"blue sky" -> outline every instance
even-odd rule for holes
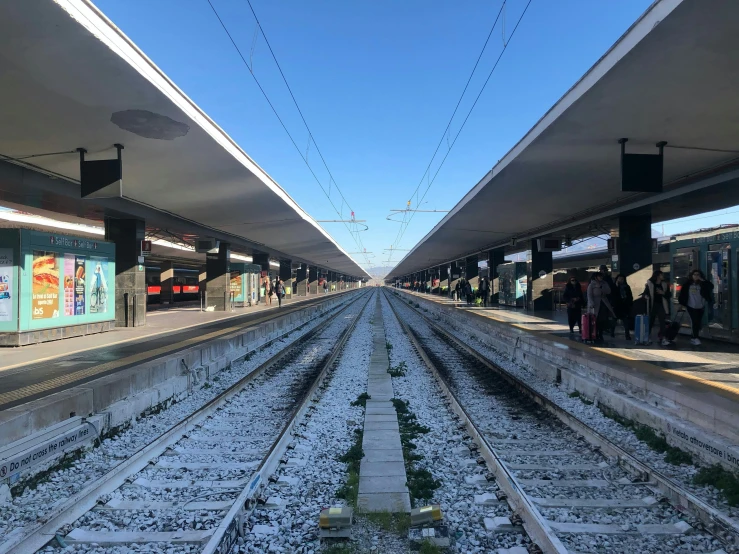
[[[333,176],[358,219],[368,219],[369,231],[361,234],[364,247],[375,255],[372,265],[385,265],[386,249],[394,242],[399,225],[385,220],[390,210],[403,208],[422,177],[503,0],[450,2],[437,0],[279,0],[251,0],[257,14]],[[450,209],[533,125],[537,120],[619,37],[650,4],[651,0],[600,2],[589,0],[533,0],[507,51],[429,193],[425,209]],[[259,91],[205,0],[96,0],[96,4],[310,214],[317,219],[338,219],[336,214]],[[246,0],[211,0],[244,53],[252,59],[254,71],[319,179],[328,188],[329,180],[277,70],[261,36],[251,52],[256,25]],[[504,44],[500,21],[451,129],[452,138]],[[405,234],[400,248],[410,249],[444,214],[418,214]],[[508,36],[524,8],[527,0],[508,0],[504,20]],[[339,223],[324,226],[349,252],[358,251],[351,234]],[[703,220],[687,227],[715,225],[714,220]],[[342,204],[332,184],[332,197],[338,208]],[[683,229],[666,225],[666,235]]]

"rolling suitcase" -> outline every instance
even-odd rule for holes
[[[649,320],[647,314],[640,314],[635,316],[634,321],[634,340],[636,344],[646,345],[649,341]]]
[[[580,324],[582,342],[593,343],[595,340],[597,335],[596,322],[596,316],[594,312],[588,309],[581,317],[581,326]]]

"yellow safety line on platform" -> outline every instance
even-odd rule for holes
[[[723,390],[739,397],[739,388],[730,386],[719,382],[707,380],[707,379],[679,370],[666,369],[662,371],[671,374],[680,377],[699,382],[705,385]]]
[[[0,373],[8,370],[52,360],[59,358],[118,345],[138,340],[146,340],[153,337],[170,333],[177,333],[192,328],[220,322],[250,314],[246,313],[240,313],[221,318],[193,324],[182,327],[168,329],[144,335],[104,344],[66,352],[41,358],[37,358],[31,361],[17,363],[12,365],[0,366]],[[308,298],[289,302],[290,305],[300,303],[310,299]],[[85,338],[83,337],[73,337],[76,338]]]
[[[632,357],[624,353],[617,351],[609,350],[604,348],[598,347],[591,347],[590,350],[594,350],[599,352],[613,356],[622,358],[629,361],[639,361],[645,362],[637,358]]]

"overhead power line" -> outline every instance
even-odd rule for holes
[[[270,107],[298,153],[308,168],[314,179],[321,189],[336,213],[343,219],[343,206],[345,205],[353,212],[338,186],[317,144],[283,72],[252,6],[249,0],[247,1],[257,23],[259,30],[263,37],[293,100],[309,135],[309,146],[312,141],[330,176],[329,186],[332,181],[342,200],[342,211],[337,208],[330,196],[307,160],[307,150],[305,155],[291,134],[260,82],[253,70],[253,65],[249,63],[234,39],[211,0],[206,0],[221,26]],[[345,223],[344,224],[360,250],[364,249],[362,242],[357,229],[352,230],[350,226]],[[366,264],[370,264],[370,260],[365,257]]]
[[[487,85],[499,64],[502,57],[510,45],[513,37],[528,9],[533,0],[528,1],[523,11],[501,51],[478,94],[468,112],[432,179],[427,180],[427,186],[423,194],[417,203],[420,204],[424,199],[439,173],[471,115]],[[406,223],[401,225],[397,238],[394,244],[398,246],[416,212],[412,212]],[[504,2],[494,23],[484,47],[483,52],[495,27],[506,2]],[[437,149],[429,165],[429,169],[438,151],[438,145]],[[423,183],[423,178],[427,178],[428,167],[419,185]],[[462,98],[461,97],[453,114],[452,119],[458,108]],[[480,57],[478,57],[478,61],[473,69],[473,74],[479,62]],[[463,96],[469,84],[469,79],[462,95]],[[439,144],[445,139],[443,134]],[[418,186],[414,194],[417,196]],[[447,127],[451,124],[451,118]]]
[[[418,184],[409,198],[416,196],[416,205],[420,204],[417,195],[420,188],[429,173],[432,164],[445,138],[447,139],[448,148],[452,148],[449,144],[449,134],[451,125],[473,77],[495,29],[505,6],[507,0],[504,0],[497,14],[493,24],[479,54],[460,96],[430,160]],[[406,221],[406,215],[404,215],[403,220],[398,231],[394,244],[398,244],[409,221]]]

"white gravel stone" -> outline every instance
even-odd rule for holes
[[[100,447],[86,453],[69,468],[53,473],[46,482],[41,483],[34,489],[28,488],[8,505],[0,505],[0,537],[7,538],[20,533],[28,526],[44,520],[51,511],[83,488],[93,483],[117,465],[237,381],[247,375],[272,356],[297,340],[326,319],[319,318],[298,329],[291,331],[288,337],[254,353],[249,360],[234,364],[221,372],[205,387],[156,414],[135,421],[131,427],[114,437],[103,441]],[[156,469],[149,466],[136,477],[153,480],[167,479],[184,482],[247,479],[251,474],[248,463],[258,458],[252,453],[264,451],[278,427],[269,423],[262,413],[260,424],[249,424],[249,441],[230,444],[228,435],[242,436],[246,427],[245,421],[257,414],[246,412],[254,402],[246,400],[260,378],[248,385],[240,396],[245,399],[244,406],[237,412],[242,421],[233,431],[223,431],[223,440],[218,443],[219,448],[232,448],[235,456],[226,458],[203,455],[187,455],[180,459],[195,462],[212,461],[244,462],[245,471],[218,468],[214,462],[214,468],[191,471],[184,469]],[[223,515],[205,512],[194,521],[192,512],[164,517],[160,514],[138,516],[115,512],[89,512],[78,523],[94,528],[118,529],[175,530],[208,526]],[[224,496],[223,491],[203,490],[189,486],[179,489],[176,485],[168,489],[150,489],[133,486],[123,487],[102,501],[115,497],[128,500],[177,501],[193,495],[205,494],[204,500],[223,500],[235,496],[236,490]],[[285,395],[285,390],[279,387],[266,393],[259,403],[262,407],[278,405],[276,400]],[[339,318],[323,331],[324,336],[337,336],[347,323],[343,318]],[[203,447],[196,439],[200,433],[196,428],[179,446]],[[322,353],[313,347],[303,354],[303,365]],[[75,544],[75,552],[88,552],[88,547]],[[161,460],[172,460],[177,452],[168,452]],[[225,417],[234,415],[225,407],[221,415]],[[135,551],[148,551],[143,547],[137,546]]]
[[[484,505],[476,503],[474,497],[488,494],[493,499],[498,488],[496,483],[485,478],[487,467],[476,463],[477,454],[470,452],[471,440],[465,438],[466,432],[459,429],[459,422],[448,407],[439,387],[426,367],[419,358],[383,296],[382,301],[386,340],[394,346],[390,351],[390,364],[395,367],[404,361],[407,367],[405,376],[392,378],[396,397],[408,402],[410,411],[416,416],[419,424],[428,427],[430,431],[420,435],[414,441],[416,448],[414,452],[424,456],[418,467],[429,470],[441,484],[428,502],[440,504],[445,521],[453,537],[452,552],[493,552],[498,548],[529,545],[530,541],[526,535],[515,533],[498,534],[486,531],[483,519],[487,517],[510,517],[511,511],[506,502]]]
[[[300,453],[299,463],[288,463],[280,466],[276,476],[278,482],[269,484],[263,493],[264,497],[281,496],[285,509],[277,511],[267,509],[267,504],[259,507],[250,516],[248,524],[252,528],[267,525],[277,528],[277,533],[269,536],[249,534],[233,551],[240,553],[280,552],[302,554],[319,552],[318,524],[321,508],[345,504],[336,498],[337,491],[346,481],[346,465],[337,459],[353,444],[355,429],[359,429],[363,420],[363,408],[349,405],[366,389],[368,365],[372,349],[372,331],[370,322],[373,317],[374,299],[370,299],[366,309],[348,340],[332,372],[327,380],[310,418],[303,421],[295,431],[292,452]]]
[[[404,320],[420,338],[431,358],[441,360],[436,365],[447,372],[458,398],[479,429],[507,463],[541,466],[537,469],[511,470],[519,480],[530,480],[537,485],[525,485],[526,492],[532,497],[599,499],[629,499],[646,497],[656,494],[645,485],[633,484],[626,474],[614,464],[607,464],[602,455],[593,451],[587,443],[548,414],[531,408],[531,402],[515,394],[480,394],[491,386],[505,390],[505,385],[486,369],[478,370],[479,364],[468,357],[463,356],[432,331],[418,313],[403,303],[394,300],[394,305]],[[693,522],[667,504],[661,503],[648,509],[583,509],[553,508],[541,511],[549,520],[573,523],[610,523],[632,529],[637,525],[653,523],[675,524],[683,520],[687,526]],[[611,438],[609,428],[618,424],[604,418],[596,409],[568,396],[554,386],[537,379],[528,368],[520,367],[469,336],[452,327],[450,331],[494,362],[540,391],[546,390],[550,398],[561,405],[560,400],[580,418],[586,409],[594,420],[600,417],[602,425],[595,429]],[[620,536],[604,539],[617,552],[657,553],[669,540],[652,536],[642,542],[640,536],[628,538]],[[690,542],[702,548],[713,541],[709,534],[691,535]],[[583,470],[566,468],[591,463],[596,469]],[[594,548],[603,548],[604,542],[594,541]],[[482,478],[473,476],[466,481],[470,484]],[[623,436],[624,429],[620,428],[613,435]],[[559,483],[583,483],[579,485],[566,486]]]

